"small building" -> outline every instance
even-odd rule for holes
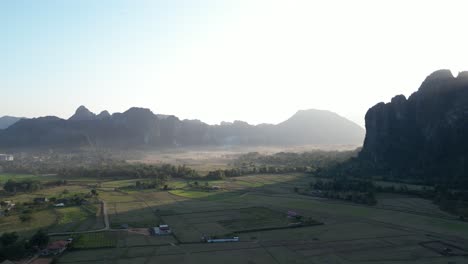
[[[38,197],[33,199],[34,203],[38,204],[45,203],[49,201],[49,199],[45,197]]]
[[[311,192],[310,190],[310,195],[312,196],[319,197],[323,197],[323,192],[320,190],[312,190]]]
[[[15,204],[12,203],[12,201],[7,200],[9,201],[2,201],[0,202],[0,206],[8,207]]]
[[[71,201],[69,199],[65,198],[59,198],[61,199],[57,199],[56,202],[59,203],[67,204]]]
[[[58,203],[53,205],[55,206],[53,207],[63,207],[66,205],[63,203]]]
[[[15,204],[10,201],[4,201],[0,202],[0,216],[2,216],[10,212],[15,206]]]
[[[0,161],[14,161],[14,156],[12,155],[4,154],[0,154]]]
[[[230,238],[205,238],[204,240],[208,243],[217,243],[234,242],[239,242],[239,237],[234,237]]]
[[[287,213],[288,218],[296,218],[301,217],[301,213],[300,215],[299,213],[295,211],[289,210]]]
[[[48,245],[46,249],[45,249],[40,253],[43,255],[58,255],[65,251],[67,247],[70,242],[66,240],[59,240],[52,242]]]
[[[150,228],[150,232],[152,235],[156,235],[160,236],[165,235],[170,235],[172,232],[169,226],[167,225],[159,225],[159,227],[154,227]]]

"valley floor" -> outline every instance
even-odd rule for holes
[[[170,190],[127,190],[121,187],[132,184],[137,180],[118,180],[98,182],[87,179],[71,180],[68,185],[15,196],[15,202],[23,202],[35,197],[61,194],[65,188],[70,192],[84,192],[96,184],[100,200],[105,201],[105,207],[98,203],[79,207],[48,208],[33,214],[33,222],[21,224],[12,216],[0,218],[0,231],[16,231],[26,234],[40,227],[47,228],[49,233],[75,232],[69,235],[53,235],[52,239],[74,238],[74,248],[66,251],[58,258],[60,263],[271,263],[468,263],[468,222],[463,222],[441,211],[429,201],[417,198],[400,196],[396,197],[380,196],[376,206],[367,206],[300,195],[294,192],[294,187],[307,186],[314,178],[299,174],[281,175],[252,175],[217,181],[198,181],[196,185],[208,188],[194,188],[194,181],[174,180],[169,183]],[[286,228],[292,221],[286,216],[289,210],[311,219],[313,224],[295,228]],[[173,234],[168,236],[150,236],[146,228],[165,223],[171,227]],[[202,236],[232,237],[234,233],[239,238],[239,242],[219,243],[205,243],[201,241]],[[104,222],[106,212],[109,220],[109,230]],[[128,225],[128,229],[121,228]]]

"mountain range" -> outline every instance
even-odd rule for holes
[[[365,132],[362,127],[330,111],[316,110],[305,110],[299,111],[289,119],[276,125],[270,124],[251,125],[243,121],[223,122],[219,125],[209,125],[198,120],[181,120],[175,116],[155,114],[148,109],[134,107],[122,113],[111,114],[106,111],[96,114],[81,105],[73,115],[67,120],[52,116],[29,119],[22,119],[5,129],[0,131],[0,148],[32,148],[79,147],[86,146],[118,148],[202,146],[241,145],[286,146],[313,144],[347,144],[358,145],[362,144]]]

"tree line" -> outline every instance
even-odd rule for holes
[[[314,170],[319,168],[328,167],[338,164],[356,156],[359,151],[358,149],[351,151],[326,151],[318,150],[299,153],[289,152],[281,152],[269,155],[253,152],[241,155],[232,163],[237,167],[250,167],[254,166],[259,167],[263,166],[304,168],[308,168],[308,170]]]
[[[350,201],[356,203],[371,205],[375,205],[377,202],[375,195],[376,191],[375,185],[371,181],[365,180],[367,181],[342,178],[335,178],[331,180],[324,181],[320,179],[315,182],[311,182],[309,185],[309,191],[303,192],[305,194],[322,197],[341,200]]]
[[[0,237],[0,261],[9,260],[18,260],[28,255],[32,255],[38,252],[46,247],[49,241],[48,235],[42,230],[38,230],[29,240],[22,238],[22,240],[16,232],[4,232]]]
[[[26,179],[19,181],[13,179],[9,179],[3,186],[3,189],[8,192],[12,193],[23,192],[33,192],[41,189],[47,187],[59,186],[68,184],[66,180],[59,180],[46,182],[42,182],[38,180],[28,179]]]

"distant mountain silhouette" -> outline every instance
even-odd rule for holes
[[[95,120],[97,119],[96,114],[93,113],[84,106],[80,106],[76,111],[74,115],[69,118],[69,120],[75,121],[90,120]]]
[[[331,112],[327,111],[312,110],[300,111],[284,122],[277,125],[264,124],[255,126],[241,121],[230,123],[224,122],[220,125],[209,125],[198,120],[183,120],[171,115],[155,115],[149,109],[139,108],[132,108],[123,113],[115,113],[111,115],[106,111],[96,115],[81,105],[72,117],[66,120],[55,117],[45,117],[21,120],[7,129],[0,132],[0,147],[11,148],[62,147],[96,146],[100,147],[123,148],[196,146],[223,145],[293,145],[316,144],[361,144],[364,137],[364,129],[350,121]]]
[[[293,142],[297,140],[306,142],[312,140],[310,137],[313,136],[313,140],[317,142],[331,144],[353,142],[357,143],[362,142],[364,130],[357,124],[344,118],[333,112],[322,110],[303,110],[299,111],[289,119],[277,125],[281,135],[286,136],[286,140]]]
[[[17,117],[7,116],[2,116],[4,117],[0,117],[0,129],[5,129],[9,127],[21,119],[22,118]]]
[[[96,119],[100,119],[98,120],[109,118],[111,117],[110,113],[106,110],[103,111],[96,116]]]
[[[428,76],[422,84],[418,91],[414,93],[407,99],[402,94],[393,98],[390,103],[380,103],[369,109],[365,118],[367,131],[363,148],[360,154],[360,160],[365,161],[383,174],[390,175],[394,177],[417,177],[429,181],[444,181],[448,183],[459,183],[464,182],[468,187],[468,72],[462,72],[455,78],[449,70],[439,70]]]

